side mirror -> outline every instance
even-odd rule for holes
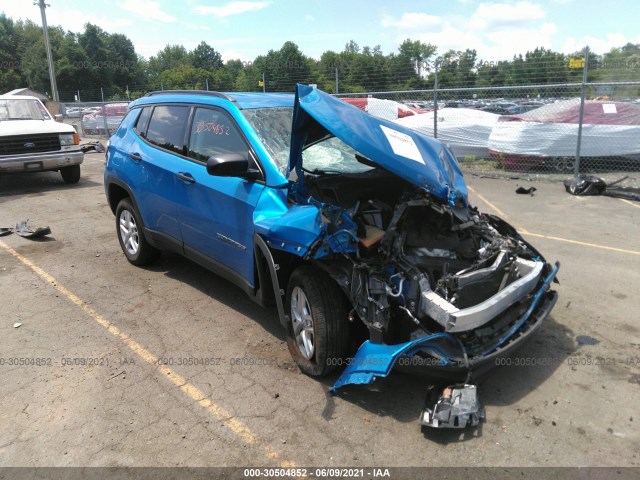
[[[210,157],[207,162],[207,171],[209,175],[225,177],[235,177],[244,178],[250,180],[260,179],[261,175],[259,171],[254,169],[249,169],[249,162],[247,156],[236,153],[232,153],[230,154],[223,154]]]
[[[62,122],[63,120],[63,115],[61,114],[58,114],[54,115],[54,118],[56,122]]]

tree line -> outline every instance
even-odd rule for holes
[[[279,50],[271,50],[249,62],[237,59],[224,61],[220,53],[204,41],[191,51],[180,45],[168,45],[147,60],[136,53],[133,43],[126,35],[108,32],[88,22],[83,32],[75,33],[56,26],[49,26],[49,35],[61,101],[72,101],[77,91],[82,92],[82,101],[109,99],[136,98],[151,90],[180,88],[228,91],[261,91],[263,79],[267,91],[291,92],[297,82],[314,83],[329,93],[348,93],[401,90],[432,89],[437,79],[439,88],[490,87],[580,82],[583,70],[570,67],[570,59],[584,57],[583,51],[568,55],[541,48],[498,62],[487,62],[478,57],[476,50],[438,52],[437,46],[410,39],[403,41],[395,52],[384,54],[379,46],[360,46],[354,41],[349,41],[341,52],[325,51],[319,60],[306,56],[294,42],[286,41]],[[0,13],[0,93],[24,86],[46,93],[50,90],[46,55],[41,26],[30,21],[15,21]],[[640,71],[640,44],[628,44],[601,55],[593,51],[589,58],[589,81],[638,80]]]

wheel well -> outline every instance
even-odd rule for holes
[[[129,197],[128,192],[122,187],[116,184],[109,184],[108,193],[108,199],[111,210],[115,214],[117,206],[122,199]]]

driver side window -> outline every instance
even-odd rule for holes
[[[217,110],[205,108],[197,108],[194,115],[189,140],[189,149],[188,153],[189,157],[202,162],[206,162],[211,156],[220,156],[233,153],[245,155],[249,159],[249,149],[241,133],[231,118],[223,112]]]

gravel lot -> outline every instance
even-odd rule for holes
[[[506,216],[547,258],[561,263],[558,305],[534,339],[520,351],[511,366],[501,368],[480,387],[488,419],[478,430],[465,432],[435,431],[424,435],[417,424],[427,386],[422,379],[398,374],[368,387],[349,386],[333,399],[327,393],[336,376],[318,382],[299,373],[291,361],[275,311],[263,310],[232,285],[177,255],[165,255],[153,268],[139,269],[128,264],[117,243],[114,216],[107,206],[102,183],[103,154],[86,155],[80,184],[65,186],[58,173],[0,176],[0,226],[9,226],[27,218],[35,225],[52,227],[47,241],[32,241],[13,235],[0,239],[1,356],[0,363],[0,463],[4,466],[507,466],[640,466],[640,297],[640,205],[611,198],[580,198],[567,195],[559,183],[536,183],[536,196],[514,194],[518,181],[469,178],[471,200],[481,210]]]

